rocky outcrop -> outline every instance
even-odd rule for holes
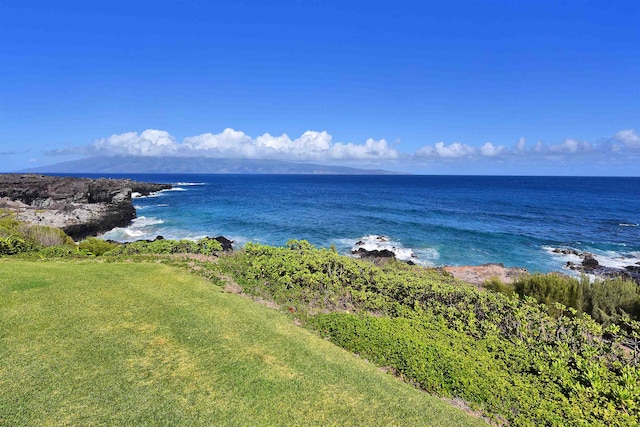
[[[571,249],[556,248],[551,252],[564,255],[572,255],[578,257],[580,262],[567,261],[565,267],[568,269],[601,277],[608,278],[618,277],[634,281],[640,285],[640,264],[632,264],[621,267],[604,265],[599,261],[594,254],[587,252],[581,252]],[[623,265],[624,259],[620,259],[615,265]],[[607,263],[603,261],[605,265]]]
[[[375,235],[368,235],[357,241],[351,250],[351,254],[361,259],[365,259],[377,263],[383,263],[391,259],[395,259],[414,265],[413,259],[417,256],[410,250],[394,244],[387,236]]]
[[[13,210],[19,219],[27,223],[50,226],[60,228],[75,240],[106,232],[116,227],[127,226],[137,216],[130,197],[134,192],[144,195],[171,188],[169,184],[142,183],[127,179],[112,179],[100,178],[96,179],[63,177],[27,174],[28,175],[6,174],[0,176],[0,208]]]
[[[464,266],[450,267],[452,266],[443,267],[443,270],[458,279],[477,286],[482,286],[486,280],[496,277],[504,283],[508,284],[512,283],[518,278],[528,275],[528,271],[524,268],[506,267],[502,264],[496,263],[490,263],[477,266]]]
[[[379,258],[395,258],[395,253],[388,249],[384,249],[378,250],[379,249],[368,250],[361,247],[356,250],[352,250],[352,254],[356,255],[362,259]]]
[[[216,240],[221,244],[223,251],[227,252],[228,251],[233,251],[233,241],[223,236],[218,236],[214,238]]]

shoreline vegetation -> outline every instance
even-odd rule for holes
[[[468,285],[438,269],[427,269],[392,260],[378,264],[340,255],[330,249],[317,249],[305,241],[291,241],[283,248],[248,243],[242,251],[223,252],[221,243],[211,238],[203,242],[160,240],[117,245],[94,238],[81,243],[27,250],[0,258],[3,270],[19,268],[12,266],[27,262],[64,265],[72,272],[77,268],[116,268],[124,262],[136,266],[165,264],[191,272],[228,292],[242,294],[286,314],[294,324],[304,327],[428,393],[458,402],[498,425],[637,425],[640,399],[640,379],[639,360],[640,323],[618,307],[597,321],[587,313],[557,302],[547,305],[502,289],[497,292]],[[85,292],[91,292],[94,285],[109,286],[110,278],[87,280]],[[607,282],[599,287],[608,295],[621,283]],[[186,302],[174,299],[163,303],[185,308]],[[147,279],[151,285],[161,280],[154,276]],[[4,293],[3,301],[10,301],[13,294]]]
[[[146,269],[159,269],[148,278],[150,286],[163,280],[155,274],[168,266],[188,271],[227,292],[240,294],[279,310],[296,324],[353,353],[425,392],[460,402],[496,425],[637,425],[640,414],[640,291],[637,283],[622,278],[578,279],[556,274],[537,275],[517,274],[509,282],[493,276],[474,286],[457,279],[445,269],[419,267],[390,258],[365,260],[339,255],[335,250],[315,247],[305,241],[291,240],[283,248],[249,243],[240,251],[223,251],[225,240],[208,238],[198,241],[160,239],[119,244],[90,237],[77,244],[60,229],[22,223],[12,211],[0,211],[0,266],[12,274],[3,276],[5,285],[11,287],[13,278],[30,288],[44,279],[16,279],[21,266],[31,263],[74,271],[102,271],[100,278],[77,282],[78,290],[90,293],[93,286],[108,286],[110,279],[103,271],[118,270],[124,261]],[[27,401],[14,402],[0,399],[0,414],[18,410],[15,405],[28,405]],[[9,305],[15,295],[5,289],[0,301]],[[163,366],[160,359],[146,366],[151,373]],[[173,298],[171,311],[188,303]],[[5,331],[15,321],[3,318]],[[175,381],[168,371],[160,381]],[[197,378],[186,377],[179,380],[197,382]],[[329,416],[326,423],[340,423]]]

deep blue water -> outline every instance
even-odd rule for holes
[[[602,262],[628,264],[640,261],[640,178],[438,176],[219,175],[116,175],[146,181],[174,183],[177,188],[152,197],[134,199],[139,218],[130,228],[113,230],[105,236],[118,240],[132,240],[162,235],[167,238],[190,238],[224,235],[241,245],[251,240],[280,246],[290,239],[305,239],[318,246],[327,247],[333,244],[343,253],[348,253],[354,243],[369,235],[387,235],[391,244],[416,254],[415,261],[428,265],[462,265],[501,262],[508,266],[521,266],[533,271],[559,270],[568,258],[551,253],[550,248],[565,247],[596,253]]]

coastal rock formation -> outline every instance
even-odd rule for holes
[[[360,248],[356,250],[352,250],[352,254],[357,255],[362,259],[373,258],[395,258],[395,253],[390,250],[386,249],[377,250],[379,249],[368,250],[363,248]]]
[[[618,277],[634,281],[640,285],[640,265],[636,264],[624,265],[624,258],[616,260],[615,266],[607,265],[603,260],[602,264],[593,253],[582,252],[572,249],[555,248],[552,252],[558,254],[576,256],[581,262],[567,261],[565,267],[568,269],[607,278]]]
[[[43,225],[60,228],[75,240],[80,240],[86,237],[103,233],[117,227],[127,226],[135,217],[136,213],[131,202],[131,196],[133,192],[145,195],[171,188],[169,184],[142,183],[126,179],[111,179],[101,178],[97,179],[62,177],[27,174],[0,174],[0,209],[8,209],[14,211],[19,219],[30,224]]]
[[[517,278],[528,275],[528,271],[524,268],[515,268],[504,267],[504,265],[499,263],[490,263],[477,266],[464,266],[454,267],[448,266],[443,268],[444,271],[452,275],[456,278],[465,282],[478,286],[481,286],[490,278],[496,277],[504,283],[509,284],[514,282]]]
[[[230,240],[223,236],[218,236],[214,238],[216,240],[221,244],[223,251],[227,252],[228,251],[233,251],[233,245],[232,247],[233,242],[234,241]]]
[[[354,256],[372,261],[375,263],[384,262],[391,259],[397,259],[412,265],[414,264],[413,260],[417,257],[410,249],[404,248],[393,242],[386,236],[374,235],[368,235],[357,241],[351,251]]]

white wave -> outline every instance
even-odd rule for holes
[[[158,204],[155,206],[160,207],[166,207],[170,205],[165,203],[163,204]]]
[[[394,253],[397,259],[404,261],[414,260],[418,257],[411,248],[404,248],[401,243],[393,241],[388,236],[368,235],[359,239],[352,247],[352,251],[356,251],[361,248],[362,248],[368,251],[377,250],[388,250]]]
[[[137,210],[148,208],[146,206],[134,205],[132,206]]]
[[[139,193],[135,192],[132,193],[132,198],[154,198],[159,197],[163,195],[163,193],[173,191],[187,191],[187,190],[181,187],[171,187],[173,188],[160,190],[156,192],[152,192],[147,195],[144,196]]]
[[[622,269],[627,266],[640,263],[640,252],[635,251],[628,252],[593,250],[582,251],[571,248],[559,248],[582,253],[591,253],[598,262],[599,265],[605,267]],[[583,260],[580,256],[573,253],[564,254],[555,252],[555,248],[546,246],[542,248],[552,255],[565,262],[570,262],[577,265],[581,264]]]
[[[547,252],[557,258],[565,262],[570,262],[576,264],[582,263],[582,259],[577,255],[573,253],[569,253],[565,254],[565,253],[556,252],[557,249],[565,250],[569,251],[582,252],[572,248],[566,247],[562,247],[558,248],[549,246],[543,246],[542,248]]]
[[[618,268],[623,268],[627,266],[636,264],[636,263],[640,262],[640,254],[626,253],[621,253],[613,251],[606,251],[602,252],[598,252],[594,253],[594,255],[599,264],[605,267]]]
[[[620,223],[619,226],[624,227],[636,227],[640,225],[636,223],[635,223]]]
[[[164,221],[158,218],[152,217],[140,216],[133,220],[130,226],[124,228],[120,227],[113,229],[101,236],[104,239],[108,239],[125,242],[143,239],[153,239],[160,233],[157,226],[164,223]]]
[[[206,183],[200,182],[178,182],[173,185],[182,186],[200,186],[207,185]]]
[[[132,192],[131,197],[133,198],[131,199],[151,198],[157,197],[164,191],[168,191],[166,190],[159,190],[161,191],[149,193],[148,195],[142,195],[141,193],[137,192]]]
[[[122,229],[122,231],[125,235],[135,238],[141,237],[145,235],[145,232],[141,230],[139,230],[128,228]]]
[[[150,217],[140,216],[133,220],[133,224],[129,227],[138,228],[142,228],[150,226],[164,223],[164,221],[160,219],[154,217]]]

